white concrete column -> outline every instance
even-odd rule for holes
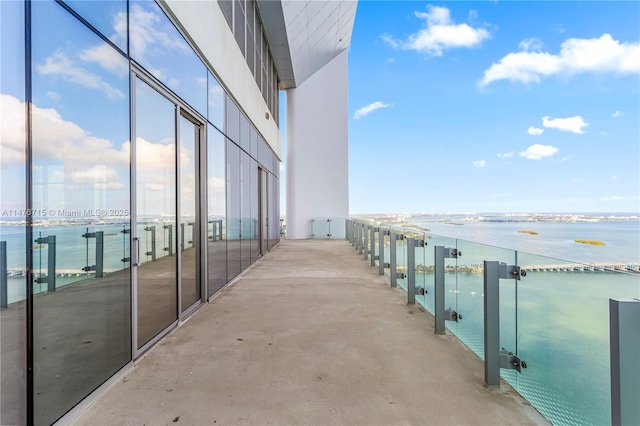
[[[347,51],[345,50],[296,88],[287,90],[286,107],[286,217],[287,239],[304,239],[312,237],[312,218],[332,218],[332,238],[345,238],[344,219],[348,218],[348,116]]]

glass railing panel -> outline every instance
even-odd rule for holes
[[[379,249],[383,256],[383,262],[386,264],[390,263],[390,235],[383,235],[383,246]],[[380,225],[380,232],[384,234],[392,231],[392,227],[388,225]],[[384,274],[389,277],[390,272],[390,268],[386,267],[384,269]]]
[[[406,291],[407,289],[407,280],[406,276],[407,272],[407,250],[406,229],[402,228],[396,228],[396,232],[400,235],[404,235],[406,237],[402,240],[398,239],[396,242],[396,264],[397,262],[396,270],[399,275],[396,281],[398,286]],[[399,278],[403,276],[406,278]]]
[[[456,248],[456,239],[428,233],[427,232],[425,241],[428,245],[425,248],[424,268],[425,272],[424,276],[426,296],[426,308],[430,313],[435,314],[434,302],[435,298],[435,291],[434,287],[435,281],[434,271],[435,263],[435,246],[441,246],[448,248]],[[456,288],[455,259],[445,258],[445,309],[449,308],[456,309]]]
[[[421,229],[415,238],[424,242],[424,246],[416,246],[415,251],[415,262],[416,268],[415,272],[416,298],[416,302],[426,309],[431,311],[433,308],[433,292],[429,292],[427,285],[427,276],[429,269],[429,263],[433,264],[433,255],[429,250],[428,235],[423,231]],[[427,307],[430,305],[431,309]]]
[[[610,405],[609,298],[636,298],[640,296],[640,274],[615,272],[615,268],[624,269],[624,264],[599,264],[585,265],[522,252],[518,252],[518,262],[528,274],[518,283],[517,308],[518,315],[517,344],[517,355],[527,363],[527,368],[511,384],[548,419],[555,424],[609,424],[611,420]]]
[[[446,326],[472,350],[480,357],[484,359],[484,287],[483,264],[484,260],[504,262],[508,264],[515,264],[515,251],[457,239],[456,247],[463,255],[455,260],[454,277],[447,271],[445,280],[446,294],[445,301],[447,307],[455,299],[455,307],[451,306],[462,318],[459,322],[447,321]],[[515,352],[511,345],[515,345],[515,286],[512,280],[501,280],[500,287],[500,301],[501,345],[507,349]],[[444,269],[450,272],[452,268]],[[451,297],[452,292],[455,296]]]
[[[314,239],[326,239],[330,238],[330,218],[312,218],[312,234]]]

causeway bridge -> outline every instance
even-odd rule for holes
[[[569,263],[557,264],[535,265],[521,265],[521,268],[527,271],[554,272],[617,272],[640,273],[640,262],[636,263],[591,263],[587,264]]]

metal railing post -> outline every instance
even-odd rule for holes
[[[415,282],[415,271],[416,267],[415,262],[415,247],[423,247],[426,245],[424,240],[412,238],[407,238],[407,282],[408,304],[415,304],[416,287]],[[421,294],[424,294],[424,290],[423,288]]]
[[[398,287],[398,278],[402,279],[406,277],[403,272],[398,273],[398,255],[396,252],[396,244],[398,240],[403,241],[405,236],[401,234],[397,234],[394,232],[389,232],[389,273],[391,276],[391,287],[393,288]]]
[[[357,228],[358,230],[358,242],[357,246],[358,254],[361,255],[363,254],[364,244],[364,223],[359,223]]]
[[[398,235],[394,232],[390,232],[390,285],[393,289],[397,287],[397,262],[396,243]]]
[[[368,240],[369,236],[369,230],[370,226],[369,225],[365,225],[363,231],[364,235],[363,252],[363,258],[364,260],[368,260],[369,252],[370,249]]]
[[[609,303],[610,311],[610,355],[611,377],[611,413],[612,425],[640,425],[640,419],[640,299],[610,299]]]
[[[509,265],[496,261],[484,261],[484,373],[486,386],[500,387],[500,368],[515,369],[520,372],[522,368],[526,368],[526,363],[500,347],[500,321],[499,298],[499,279],[511,279],[520,280],[521,276],[526,276],[526,272],[515,265]]]
[[[94,234],[96,234],[96,255],[95,253],[96,259],[96,277],[104,277],[104,231],[99,231]]]
[[[370,244],[371,248],[370,265],[375,268],[375,263],[377,255],[376,254],[375,233],[380,230],[379,229],[379,228],[375,226],[371,226],[370,229]]]
[[[7,241],[0,241],[0,308],[8,308],[8,278],[7,255]]]
[[[456,258],[462,255],[454,248],[446,248],[443,246],[435,246],[434,251],[434,288],[435,332],[438,334],[445,334],[445,319],[457,321],[460,317],[455,310],[449,310],[445,311],[445,258]]]

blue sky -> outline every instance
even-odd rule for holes
[[[636,2],[478,2],[359,1],[349,55],[349,120],[350,213],[403,212],[638,212],[640,187],[640,4]]]

